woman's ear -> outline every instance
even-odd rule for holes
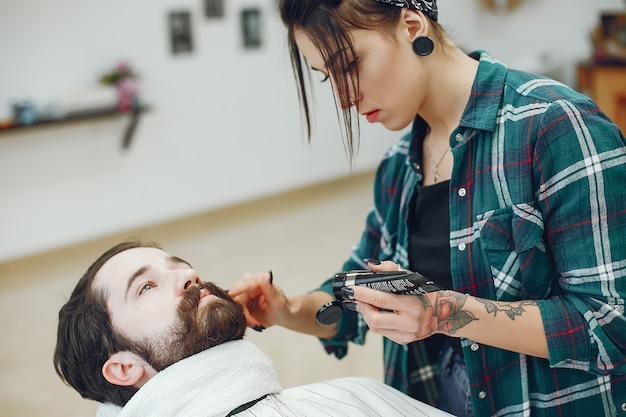
[[[123,351],[112,354],[102,367],[102,373],[105,379],[110,383],[114,385],[127,386],[133,386],[138,389],[153,376],[157,373],[151,366],[147,364],[143,358],[136,354],[128,351]]]
[[[413,42],[412,41],[419,36],[428,36],[428,30],[427,17],[423,13],[423,12],[412,9],[406,8],[402,8],[400,20],[401,26],[403,30],[405,30],[409,37],[409,41]]]

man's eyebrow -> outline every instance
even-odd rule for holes
[[[131,287],[136,280],[149,270],[149,265],[144,265],[140,267],[129,277],[129,278],[127,282],[127,286],[126,288],[124,300],[126,301],[129,292]]]
[[[179,257],[175,256],[170,256],[169,261],[175,263],[181,263],[185,264],[191,268],[192,268],[191,264],[183,259]]]
[[[150,269],[150,265],[143,265],[136,270],[129,278],[127,282],[127,285],[124,298],[126,302],[130,289],[135,281],[144,274]],[[183,259],[176,256],[170,256],[168,260],[172,263],[178,264],[181,263],[186,265],[192,268],[191,264]]]

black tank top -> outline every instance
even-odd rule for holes
[[[449,180],[427,186],[417,186],[409,221],[410,232],[409,253],[409,261],[410,269],[420,273],[438,283],[444,289],[453,289],[451,275],[449,238],[450,230],[449,201]],[[460,339],[441,335],[433,335],[437,342],[447,339],[453,349],[462,355]]]

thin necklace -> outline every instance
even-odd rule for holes
[[[438,182],[439,178],[438,171],[438,166],[439,166],[450,149],[450,148],[449,144],[448,146],[440,158],[438,162],[436,162],[430,149],[426,143],[424,143],[427,152],[431,161],[432,167],[431,166],[431,171],[433,174],[435,183]]]

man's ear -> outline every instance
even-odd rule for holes
[[[123,351],[112,354],[102,367],[102,373],[105,379],[110,383],[114,385],[127,386],[132,386],[139,388],[153,376],[157,373],[151,366],[147,364],[143,358],[136,354],[128,351]]]

